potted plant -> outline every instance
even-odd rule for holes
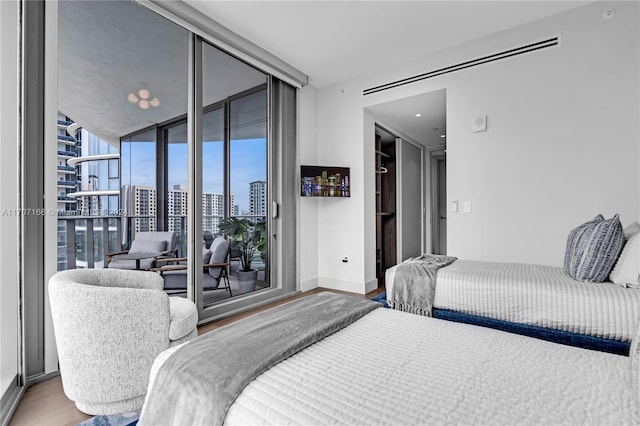
[[[257,279],[258,270],[252,268],[252,262],[257,251],[264,252],[265,244],[266,225],[262,221],[256,223],[249,219],[245,218],[230,217],[225,219],[220,223],[219,228],[229,239],[231,251],[237,253],[240,259],[241,267],[237,272],[240,291],[242,293],[254,290]]]

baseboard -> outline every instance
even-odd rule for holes
[[[365,284],[358,282],[347,281],[324,277],[319,277],[317,281],[318,281],[318,287],[321,287],[329,289],[342,291],[360,294],[366,294],[365,288]]]
[[[4,426],[8,425],[20,402],[25,392],[25,386],[18,386],[18,376],[16,375],[15,379],[11,382],[13,382],[5,392],[0,400],[0,424]]]
[[[27,378],[27,388],[36,384],[60,375],[60,374],[59,370],[50,373],[37,375],[37,376]]]
[[[378,289],[378,279],[376,278],[366,283],[365,284],[365,294],[366,294],[377,289]]]
[[[306,291],[311,290],[318,287],[318,277],[307,280],[301,281],[300,284],[300,291],[302,292]]]

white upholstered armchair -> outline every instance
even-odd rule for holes
[[[175,297],[171,299],[163,290],[163,278],[153,272],[110,269],[76,269],[58,272],[49,279],[49,295],[58,352],[60,371],[65,395],[74,401],[78,409],[91,415],[124,413],[141,409],[147,389],[151,366],[156,356],[165,349],[197,337],[197,310],[195,304],[187,299]]]

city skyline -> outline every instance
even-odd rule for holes
[[[262,138],[250,139],[232,140],[230,156],[230,185],[240,212],[250,210],[249,188],[252,181],[266,181],[266,139]],[[155,142],[136,142],[128,144],[135,148],[135,154],[130,154],[128,158],[133,160],[130,165],[121,164],[123,172],[122,184],[156,186],[155,177],[156,160],[155,155]],[[223,167],[224,161],[222,149],[223,145],[222,141],[204,141],[203,146],[203,192],[214,193],[223,193]],[[170,143],[168,154],[168,187],[172,189],[176,185],[187,186],[188,179],[187,170],[187,148],[186,143]],[[264,156],[256,155],[256,152],[265,152]],[[153,169],[153,173],[148,172]]]

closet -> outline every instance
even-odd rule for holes
[[[384,287],[385,283],[385,270],[397,263],[396,192],[396,183],[395,138],[376,126],[375,144],[376,208],[376,273],[379,287]]]

